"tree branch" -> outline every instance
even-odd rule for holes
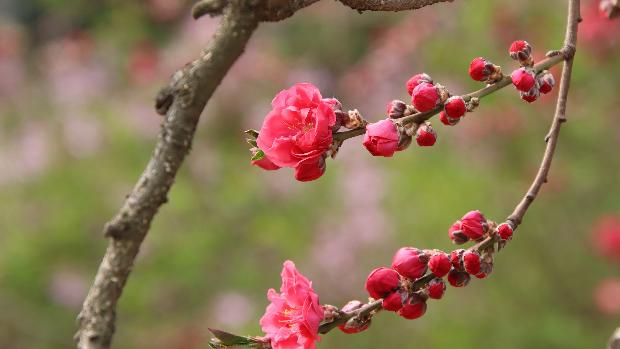
[[[339,1],[355,10],[361,11],[395,11],[412,10],[417,9],[437,3],[444,2],[452,2],[455,0],[339,0]]]
[[[167,201],[167,196],[176,174],[190,148],[199,117],[209,99],[229,69],[242,53],[246,44],[257,25],[258,21],[252,10],[243,5],[240,0],[235,0],[227,9],[218,30],[200,58],[191,63],[175,74],[171,85],[167,89],[167,111],[154,152],[145,170],[115,217],[105,225],[104,234],[111,239],[92,286],[84,302],[83,307],[78,317],[79,329],[75,336],[77,347],[83,349],[109,348],[115,329],[116,305],[130,273],[141,244],[159,207]]]
[[[554,118],[548,134],[546,138],[547,143],[543,158],[537,174],[534,179],[529,189],[521,201],[516,207],[512,214],[507,219],[515,228],[520,224],[531,203],[535,200],[543,184],[547,182],[547,178],[555,151],[562,123],[566,122],[566,106],[572,72],[573,60],[576,48],[578,25],[581,20],[579,7],[580,5],[580,0],[569,0],[569,6],[567,24],[564,47],[560,52],[565,60],[562,72],[559,91]]]

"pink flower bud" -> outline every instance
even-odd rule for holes
[[[444,109],[446,113],[447,117],[453,118],[454,119],[458,119],[465,115],[466,109],[466,105],[464,99],[460,96],[453,96],[448,98],[444,105]]]
[[[377,156],[391,157],[397,151],[399,151],[399,133],[393,121],[389,119],[385,119],[375,123],[371,123],[366,126],[366,133],[364,137],[363,144],[372,155]]]
[[[512,59],[520,62],[524,62],[528,60],[531,56],[532,47],[528,42],[521,40],[517,40],[519,41],[514,41],[511,45],[509,49],[509,53]]]
[[[449,232],[449,236],[450,238],[453,242],[454,243],[458,245],[463,244],[469,241],[469,237],[463,233],[462,229],[461,228],[461,220],[457,221],[450,227]]]
[[[464,270],[463,261],[462,257],[466,250],[462,249],[458,249],[453,251],[450,253],[450,260],[452,264],[452,265],[456,270],[460,271]]]
[[[432,280],[431,280],[427,286],[427,292],[429,297],[433,299],[440,299],[442,298],[444,293],[445,293],[446,287],[445,282],[440,278],[436,278]]]
[[[513,84],[519,91],[523,92],[527,92],[531,90],[536,84],[536,80],[534,72],[530,69],[524,68],[523,67],[513,71],[511,75],[512,80]]]
[[[479,273],[481,269],[481,258],[479,253],[475,251],[466,251],[463,255],[463,264],[466,272],[470,274],[475,275]]]
[[[425,112],[430,111],[436,108],[439,103],[441,103],[439,92],[433,84],[423,82],[416,86],[412,93],[412,103],[416,109],[421,112]]]
[[[393,257],[392,264],[392,268],[398,272],[402,276],[412,279],[416,279],[424,275],[427,270],[427,264],[429,260],[429,256],[419,249],[411,247],[404,247],[399,249]]]
[[[454,287],[466,287],[470,280],[470,275],[467,273],[462,271],[458,271],[454,269],[453,268],[448,275],[448,280],[450,284]]]
[[[390,311],[397,311],[401,309],[403,305],[402,295],[398,292],[394,292],[392,293],[391,293],[383,299],[382,304],[383,309]]]
[[[452,266],[449,257],[446,253],[442,252],[436,252],[431,256],[429,261],[428,266],[431,272],[437,277],[441,278],[448,274]]]
[[[471,211],[464,215],[461,219],[461,228],[463,233],[468,237],[473,240],[477,240],[482,238],[488,226],[486,220],[480,211]]]
[[[545,72],[547,73],[541,74],[538,77],[539,91],[544,94],[551,92],[556,83],[555,80],[554,75],[549,72]]]
[[[407,106],[405,102],[398,100],[392,100],[387,106],[387,113],[388,117],[392,119],[396,119],[401,118],[405,116],[404,113],[407,108]]]
[[[437,137],[437,135],[430,123],[425,123],[420,125],[416,131],[416,141],[419,146],[431,146],[435,144]]]
[[[482,57],[477,57],[470,63],[469,74],[472,79],[476,81],[486,81],[490,79],[494,73],[498,73],[499,67],[497,67]]]
[[[513,234],[513,230],[511,226],[510,225],[506,223],[502,223],[496,228],[499,236],[502,240],[506,241],[511,239]]]
[[[439,115],[439,119],[444,125],[449,126],[453,126],[457,124],[460,120],[461,119],[456,119],[448,117],[445,111],[441,111]]]
[[[539,98],[540,94],[540,90],[535,86],[530,91],[526,92],[520,92],[520,95],[521,99],[529,103],[531,103],[535,101]]]
[[[433,84],[433,80],[432,79],[428,74],[424,73],[420,73],[415,75],[408,80],[406,84],[407,90],[410,97],[413,93],[413,91],[420,83],[424,82],[428,83]]]
[[[366,289],[371,297],[377,299],[383,298],[385,296],[389,293],[397,289],[399,285],[399,277],[398,273],[394,270],[389,268],[381,267],[373,270],[368,277],[366,281]]]
[[[418,295],[415,294],[409,297],[409,298],[403,306],[398,312],[400,316],[406,319],[412,320],[423,316],[426,311],[427,306],[424,299]]]

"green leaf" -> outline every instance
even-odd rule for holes
[[[255,161],[263,159],[265,157],[265,153],[261,150],[260,149],[252,156],[251,161]]]
[[[258,130],[250,129],[243,132],[245,133],[245,134],[254,139],[258,138],[259,134]]]
[[[257,144],[256,139],[251,138],[247,138],[249,139],[246,139],[246,142],[253,147],[258,147]]]
[[[209,328],[209,331],[223,344],[227,346],[238,345],[248,345],[252,342],[249,337],[240,336],[223,331],[215,329]]]

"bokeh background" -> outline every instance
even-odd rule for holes
[[[288,169],[268,173],[251,166],[242,130],[259,127],[274,94],[296,82],[309,81],[320,87],[324,96],[337,96],[347,108],[359,108],[369,120],[383,119],[388,100],[407,97],[404,84],[408,77],[423,70],[458,94],[481,87],[466,76],[470,59],[481,54],[511,71],[507,48],[514,39],[528,39],[539,58],[562,43],[566,1],[509,1],[470,0],[432,6],[412,13],[357,13],[334,1],[323,0],[281,23],[263,24],[206,109],[189,156],[144,245],[119,306],[115,348],[206,348],[209,326],[244,334],[260,334],[258,320],[267,304],[266,289],[279,286],[282,261],[290,258],[312,280],[324,303],[339,304],[366,297],[363,285],[369,269],[389,263],[393,252],[402,245],[450,250],[447,228],[466,211],[480,208],[490,219],[501,220],[512,211],[538,167],[553,109],[555,93],[529,106],[510,87],[484,100],[480,108],[452,129],[436,123],[440,141],[432,148],[412,147],[390,159],[370,157],[357,138],[346,142],[336,161],[329,161],[327,174],[314,183],[297,183]],[[180,0],[112,1],[4,0],[0,2],[0,349],[71,348],[76,316],[106,247],[100,229],[115,212],[148,161],[161,121],[153,109],[153,96],[175,70],[199,54],[219,21],[208,17],[194,22],[188,15],[191,2]],[[443,301],[430,303],[425,318],[409,322],[391,313],[381,314],[369,330],[357,336],[334,332],[324,336],[319,348],[602,348],[614,328],[620,324],[620,183],[618,88],[620,84],[620,23],[599,18],[594,1],[585,0],[578,55],[569,105],[569,121],[563,131],[550,178],[510,245],[498,256],[493,274],[487,280],[474,280],[466,289],[449,289]]]

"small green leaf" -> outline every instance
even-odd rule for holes
[[[251,161],[255,161],[263,159],[265,157],[265,153],[261,150],[259,148],[253,156],[252,155]]]
[[[257,147],[257,144],[256,139],[249,138],[245,140],[247,141],[246,142],[253,147]]]
[[[252,341],[247,337],[240,336],[223,331],[215,329],[209,328],[209,331],[223,344],[227,346],[238,345],[249,345]]]
[[[245,133],[245,134],[254,139],[258,138],[259,134],[258,130],[250,129],[243,132]]]

